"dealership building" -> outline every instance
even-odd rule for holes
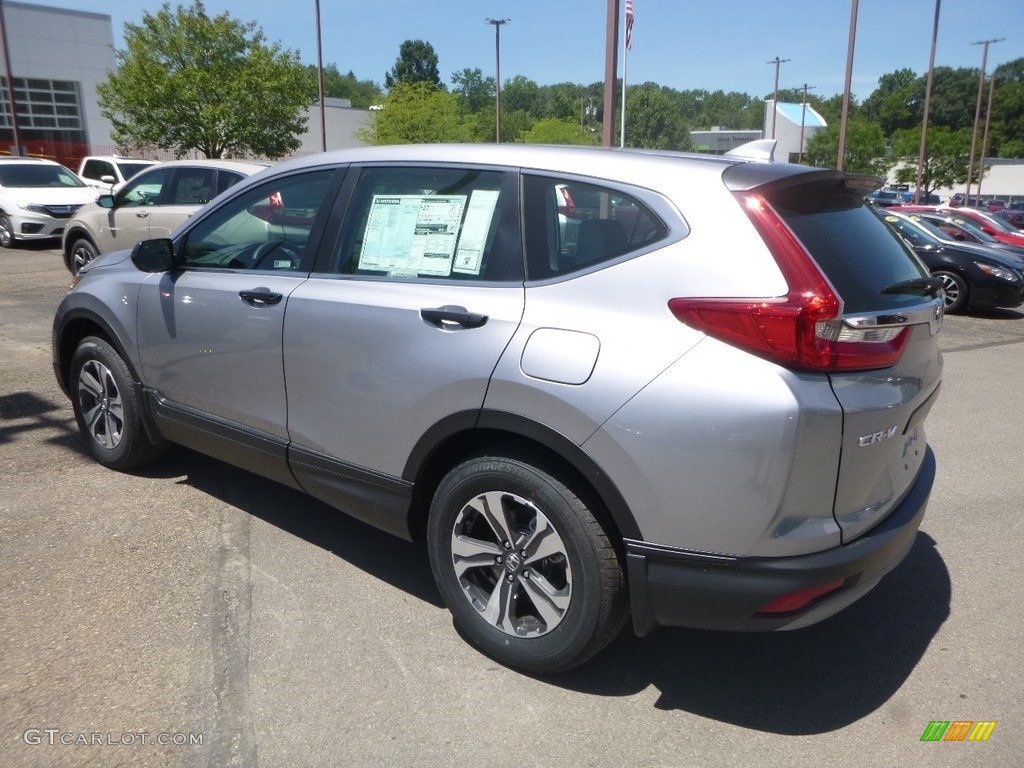
[[[53,158],[75,169],[80,158],[88,154],[115,155],[111,121],[100,114],[97,88],[117,66],[112,20],[109,15],[2,0],[0,9],[4,55],[0,80],[0,153]],[[329,149],[359,146],[354,132],[371,121],[370,111],[350,108],[345,100],[325,99],[324,118]],[[300,137],[299,155],[321,149],[320,112],[318,105],[307,110],[306,133]],[[171,159],[169,152],[154,151],[145,153],[148,158]],[[11,108],[12,89],[17,116],[17,143]],[[8,86],[8,74],[13,73],[12,88]]]

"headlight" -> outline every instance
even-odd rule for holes
[[[19,206],[24,210],[39,214],[50,216],[50,212],[46,206],[33,204]]]
[[[1008,268],[986,264],[988,263],[975,262],[976,266],[985,273],[993,277],[1013,282],[1018,282],[1022,279],[1016,272]]]

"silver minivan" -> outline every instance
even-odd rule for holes
[[[774,162],[752,150],[717,157],[574,148],[436,145],[365,148],[298,158],[240,182],[173,234],[100,257],[81,272],[56,313],[53,332],[54,366],[91,454],[106,467],[125,471],[157,458],[169,442],[185,445],[290,486],[396,535],[425,542],[438,588],[465,638],[499,662],[537,674],[569,669],[599,652],[628,621],[640,636],[662,625],[740,630],[795,629],[825,619],[862,596],[904,557],[916,537],[936,472],[923,424],[939,390],[942,368],[937,339],[944,315],[941,285],[863,202],[878,179]]]

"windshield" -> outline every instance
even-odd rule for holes
[[[920,246],[939,246],[945,236],[940,237],[931,233],[921,224],[892,214],[884,215],[884,220],[888,224],[913,245]]]
[[[125,180],[131,179],[133,177],[143,170],[144,170],[152,166],[148,163],[136,163],[119,161],[118,165]]]
[[[64,167],[59,165],[19,163],[10,165],[0,164],[0,186],[12,188],[51,188],[84,187],[84,183]]]
[[[982,212],[978,212],[978,215],[982,218],[994,228],[1002,232],[1012,234],[1019,234],[1021,232],[1004,220],[1003,220],[998,217],[986,214]]]
[[[969,219],[953,217],[951,222],[969,233],[981,242],[990,243],[998,242],[994,237],[987,233],[975,222]]]

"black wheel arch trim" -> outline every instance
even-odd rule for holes
[[[589,484],[612,519],[621,538],[641,539],[640,530],[632,513],[621,494],[607,475],[579,445],[550,427],[521,415],[495,410],[484,409],[480,411],[465,411],[450,415],[427,430],[410,453],[402,474],[403,479],[416,484],[439,450],[443,450],[447,442],[456,436],[467,432],[481,434],[488,432],[501,433],[538,444],[550,452],[559,456]]]
[[[132,359],[126,352],[126,346],[117,332],[101,315],[86,307],[76,307],[61,316],[54,326],[52,340],[52,350],[54,373],[60,387],[67,397],[72,397],[69,387],[71,361],[80,341],[90,335],[97,335],[105,339],[124,362],[130,374],[137,401],[141,406],[139,410],[144,429],[149,440],[154,443],[164,442],[164,438],[157,427],[149,409],[142,382]],[[88,323],[96,328],[77,334],[68,339],[69,326],[80,321]]]

